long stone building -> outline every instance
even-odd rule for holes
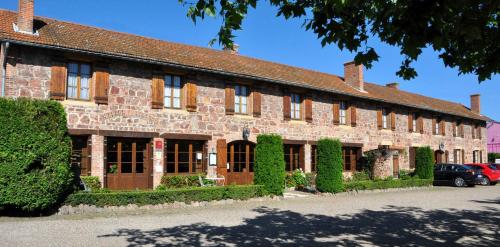
[[[436,162],[480,162],[486,160],[486,118],[480,114],[480,95],[471,95],[471,108],[455,103],[427,97],[400,90],[397,84],[381,86],[363,81],[363,67],[350,62],[344,65],[344,76],[338,76],[260,60],[240,55],[234,51],[220,51],[153,39],[34,16],[34,0],[19,0],[19,12],[0,10],[1,74],[1,97],[27,97],[60,101],[64,105],[73,142],[73,164],[82,175],[98,176],[105,187],[118,189],[151,188],[159,184],[162,175],[207,173],[211,176],[224,176],[227,184],[251,183],[253,176],[254,148],[257,135],[263,133],[277,133],[283,137],[287,172],[302,167],[306,172],[315,171],[316,155],[316,142],[323,137],[339,138],[343,144],[344,169],[346,176],[360,168],[362,153],[375,150],[385,155],[375,165],[375,174],[380,177],[397,175],[400,170],[414,168],[416,147],[429,146],[435,151]]]

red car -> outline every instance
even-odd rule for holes
[[[469,166],[473,168],[474,170],[479,171],[483,174],[483,178],[478,182],[482,185],[493,185],[497,184],[500,180],[500,170],[498,170],[496,165],[494,164],[466,164]]]

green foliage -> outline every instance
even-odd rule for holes
[[[358,172],[354,172],[350,181],[361,181],[370,180],[370,175],[368,171],[360,171]]]
[[[398,188],[415,187],[432,186],[432,179],[419,179],[413,178],[405,180],[398,179],[384,180],[372,181],[374,180],[357,181],[353,181],[345,183],[345,191],[369,190],[380,189]]]
[[[91,191],[96,191],[100,190],[102,186],[101,185],[99,178],[100,177],[94,176],[81,176],[80,178],[86,185]]]
[[[432,179],[434,175],[434,169],[433,152],[431,148],[427,146],[425,147],[421,147],[417,148],[416,153],[415,163],[416,161],[415,168],[415,173],[419,178],[424,179]]]
[[[297,188],[302,188],[306,187],[310,185],[310,181],[307,179],[307,175],[301,170],[300,169],[296,169],[291,173],[287,173],[286,176],[285,181],[287,189],[288,188],[296,187]]]
[[[46,210],[61,200],[69,190],[73,189],[76,184],[69,165],[71,152],[70,139],[67,134],[66,115],[61,104],[54,101],[48,101],[24,99],[12,99],[0,98],[0,208],[22,212],[30,212]]]
[[[243,186],[205,187],[197,188],[190,188],[150,191],[128,191],[104,193],[84,193],[80,192],[69,195],[64,204],[75,206],[82,204],[89,205],[94,205],[98,207],[111,206],[119,206],[132,204],[141,205],[152,205],[177,202],[183,202],[187,203],[199,201],[208,201],[228,199],[245,200],[255,197],[260,197],[267,194],[263,186],[255,185],[245,185]]]
[[[206,176],[204,174],[200,174],[200,175],[166,175],[162,176],[161,181],[161,185],[164,185],[166,189],[167,188],[180,188],[193,187],[197,187],[201,186],[199,181],[199,177],[197,176],[201,176],[203,180]]]
[[[318,160],[316,182],[317,189],[321,192],[326,192],[335,193],[343,191],[343,176],[342,172],[343,168],[342,149],[341,142],[337,140],[325,138],[318,141],[317,150]]]
[[[491,163],[495,163],[496,158],[497,159],[500,159],[500,153],[488,153],[488,162]]]
[[[285,164],[284,159],[283,144],[281,136],[273,134],[262,134],[257,137],[257,144],[255,150],[254,180],[254,184],[259,185],[264,185],[265,189],[271,194],[276,195],[282,195],[283,193],[285,178]]]
[[[411,179],[415,174],[411,171],[407,170],[400,170],[399,173],[399,178],[403,180]]]
[[[446,66],[458,68],[459,73],[475,73],[480,81],[491,78],[491,74],[500,73],[500,61],[498,41],[498,22],[499,0],[473,1],[389,1],[385,0],[365,1],[308,1],[268,0],[268,2],[277,8],[277,15],[287,19],[294,18],[305,19],[304,28],[315,33],[323,46],[334,44],[341,50],[345,49],[356,54],[355,59],[356,64],[364,64],[368,69],[379,57],[375,49],[369,46],[370,40],[379,40],[389,45],[398,47],[404,58],[397,75],[407,80],[418,76],[416,71],[410,64],[417,60],[424,48],[430,47],[439,54],[440,58]],[[220,0],[199,0],[195,1],[179,0],[181,4],[190,4],[187,15],[195,22],[208,16],[221,15],[223,22],[216,39],[211,40],[211,44],[218,40],[221,45],[227,48],[233,48],[234,30],[242,30],[242,24],[249,8],[256,8],[257,0],[234,1]]]

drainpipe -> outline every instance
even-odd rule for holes
[[[1,48],[1,53],[0,51],[1,56],[0,58],[1,64],[0,64],[2,72],[1,79],[1,83],[2,87],[1,92],[1,97],[4,97],[5,95],[5,91],[6,73],[6,65],[8,49],[10,44],[8,43],[10,42],[3,42],[5,43],[1,43],[0,50]]]

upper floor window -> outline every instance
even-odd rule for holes
[[[291,102],[290,113],[291,119],[301,120],[301,96],[298,94],[292,93],[291,96]]]
[[[440,118],[436,118],[436,120],[434,122],[434,127],[433,125],[434,130],[434,134],[438,135],[439,133],[440,135],[440,125],[442,120]]]
[[[339,104],[339,123],[343,125],[346,125],[347,123],[347,105],[345,101],[340,101]]]
[[[82,63],[78,63],[72,62],[68,64],[68,70],[67,91],[67,98],[69,99],[86,100],[90,100],[90,85],[92,76],[90,64]]]
[[[178,109],[181,108],[181,80],[180,76],[166,75],[164,79],[164,106],[167,108],[174,108]]]
[[[412,113],[412,132],[417,132],[418,128],[417,129],[418,125],[418,117],[416,113]]]
[[[388,129],[389,127],[389,114],[387,109],[385,108],[383,108],[382,111],[382,128],[384,129]]]
[[[240,85],[236,85],[235,88],[235,97],[234,101],[235,107],[235,113],[243,114],[247,114],[248,112],[248,101],[249,91],[247,86]]]

